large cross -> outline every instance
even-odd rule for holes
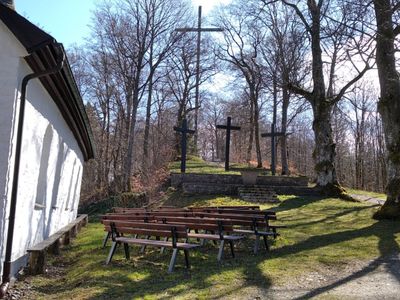
[[[226,131],[226,138],[225,157],[225,171],[229,171],[229,160],[230,146],[230,142],[231,130],[239,130],[242,128],[238,126],[232,126],[231,123],[231,117],[227,117],[227,124],[225,125],[217,125],[216,127],[219,129],[225,129]]]
[[[183,119],[181,128],[177,127],[174,127],[174,130],[181,133],[182,134],[181,143],[181,173],[185,173],[186,167],[186,157],[187,139],[187,134],[194,134],[196,130],[192,130],[188,129],[187,123],[187,119]]]
[[[220,28],[201,28],[202,22],[201,24],[202,14],[202,6],[198,6],[198,26],[194,28],[189,27],[181,28],[176,29],[176,31],[181,32],[198,32],[197,39],[197,54],[196,71],[196,75],[195,98],[195,116],[194,120],[195,124],[194,123],[195,128],[194,141],[196,152],[197,150],[197,144],[198,136],[197,138],[198,119],[199,97],[199,93],[200,71],[200,52],[201,36],[201,32],[220,32],[224,30]]]
[[[262,137],[270,137],[271,139],[271,171],[272,175],[275,175],[276,173],[276,140],[275,138],[279,136],[284,136],[287,134],[284,132],[276,132],[275,125],[275,123],[272,123],[271,126],[271,132],[261,134]]]

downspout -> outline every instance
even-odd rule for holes
[[[65,59],[61,44],[55,44],[57,50],[62,54],[58,56],[57,65],[49,70],[44,70],[39,72],[26,75],[22,80],[19,112],[16,143],[15,158],[13,178],[10,208],[8,230],[6,249],[3,271],[2,282],[0,289],[0,299],[4,298],[10,285],[11,277],[11,270],[12,248],[14,232],[17,201],[19,175],[23,130],[27,86],[30,80],[53,74],[58,72],[62,69]]]

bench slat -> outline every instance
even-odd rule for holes
[[[173,248],[173,246],[171,242],[166,241],[162,241],[145,239],[130,238],[124,237],[119,237],[115,239],[117,240],[116,241],[123,243],[133,244],[151,246],[160,247]],[[187,243],[177,242],[176,244],[178,249],[185,249],[187,250],[199,247],[201,245]]]

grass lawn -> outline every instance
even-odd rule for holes
[[[252,253],[253,240],[244,241],[238,245],[235,259],[230,258],[228,250],[222,263],[216,262],[217,247],[211,243],[200,250],[191,252],[191,269],[188,273],[184,268],[183,255],[179,256],[174,274],[166,273],[171,253],[167,251],[162,255],[155,249],[148,249],[145,254],[140,254],[137,247],[131,248],[131,261],[125,261],[122,248],[118,249],[111,265],[104,264],[109,249],[100,249],[104,233],[102,225],[96,222],[85,227],[71,245],[62,251],[62,256],[50,260],[49,274],[29,278],[34,299],[158,299],[204,299],[224,297],[239,298],[252,298],[244,293],[247,288],[266,290],[272,286],[280,286],[313,272],[330,268],[341,269],[351,262],[376,259],[399,251],[400,235],[400,223],[392,221],[376,221],[370,218],[377,208],[374,204],[345,202],[337,199],[322,198],[302,198],[291,196],[281,196],[281,202],[274,205],[264,205],[263,208],[271,208],[277,211],[279,222],[289,227],[280,230],[281,236],[273,244],[269,254],[262,251],[256,257]],[[225,197],[182,197],[174,196],[165,204],[182,206],[193,205],[239,205],[251,204],[235,198]]]
[[[192,156],[188,156],[186,163],[186,173],[212,174],[233,174],[240,175],[240,172],[234,170],[226,172],[224,168],[224,163],[217,163],[207,162],[198,157]],[[181,161],[175,161],[170,164],[169,167],[170,172],[176,173],[180,173],[180,167]],[[245,164],[231,163],[230,166],[232,168],[244,168],[248,166]]]

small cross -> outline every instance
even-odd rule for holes
[[[271,139],[271,171],[272,175],[275,175],[276,173],[276,155],[275,150],[276,152],[276,146],[275,137],[281,136],[285,136],[286,134],[286,132],[276,132],[275,129],[275,125],[273,122],[271,125],[271,132],[269,133],[264,133],[260,135],[263,137],[270,137]]]
[[[229,160],[230,146],[230,142],[231,130],[239,130],[242,128],[238,126],[232,126],[231,123],[231,117],[227,117],[227,125],[217,125],[216,127],[219,129],[226,129],[226,138],[225,157],[225,171],[229,171]]]
[[[192,130],[188,129],[187,123],[187,119],[183,119],[181,128],[177,127],[174,127],[174,130],[181,133],[182,134],[181,143],[181,173],[185,173],[186,167],[186,157],[187,139],[187,134],[194,134],[196,130]]]

